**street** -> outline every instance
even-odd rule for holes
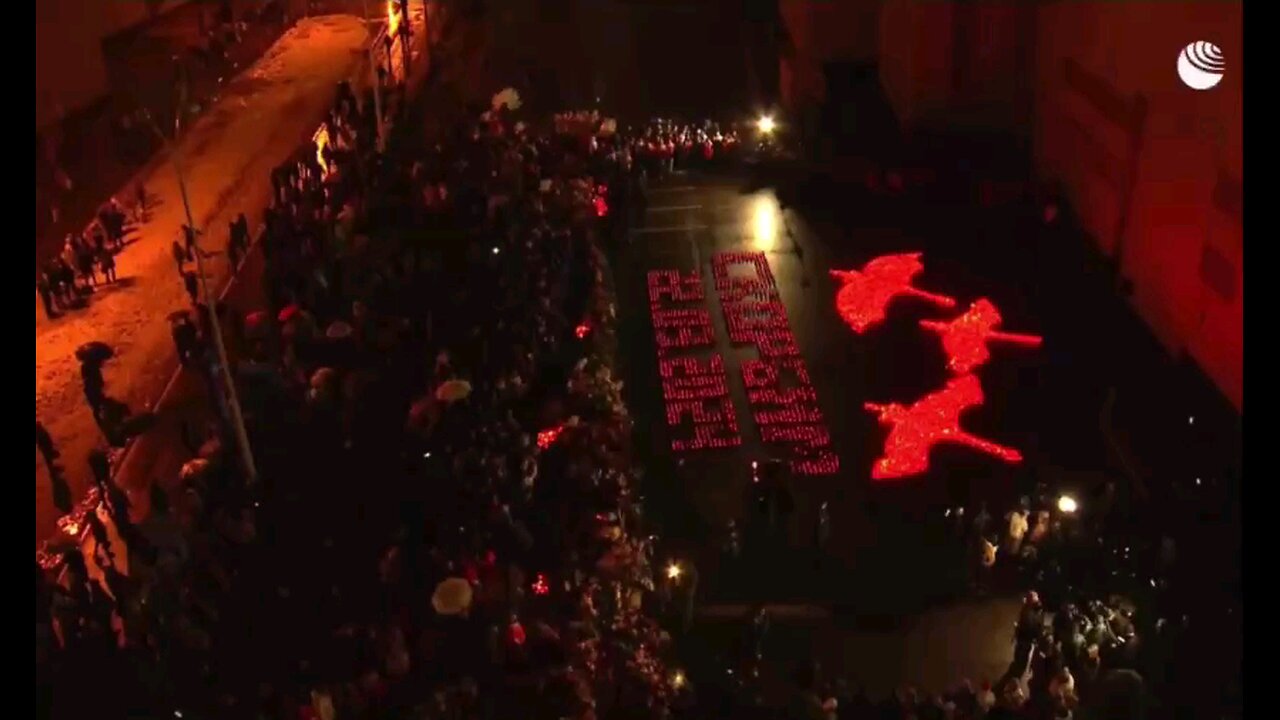
[[[75,349],[86,341],[102,341],[115,348],[115,356],[105,367],[107,393],[138,413],[153,409],[178,365],[166,315],[190,305],[169,250],[186,220],[173,161],[166,160],[141,179],[151,196],[149,218],[126,237],[126,247],[117,258],[119,283],[97,290],[86,307],[50,321],[36,300],[36,416],[51,432],[74,496],[79,499],[92,481],[85,460],[91,449],[106,445],[82,396]],[[226,287],[230,274],[224,251],[228,222],[243,211],[255,228],[270,195],[270,170],[286,159],[315,128],[331,102],[334,85],[352,74],[361,63],[365,31],[357,17],[330,16],[306,19],[287,33],[262,59],[228,86],[220,101],[181,140],[181,152],[195,223],[205,229],[204,246],[213,256],[206,262],[213,289]],[[53,535],[58,511],[53,507],[48,473],[38,456],[36,463],[36,542]],[[142,486],[128,488],[145,496],[145,475]],[[133,185],[120,190],[131,196]]]

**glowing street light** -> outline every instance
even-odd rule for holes
[[[773,117],[769,115],[762,115],[757,121],[757,129],[763,134],[767,135],[772,133],[776,128],[776,123]]]
[[[1073,514],[1077,512],[1078,508],[1078,503],[1074,498],[1068,495],[1063,495],[1058,498],[1057,506],[1060,511],[1065,514]]]
[[[673,688],[678,690],[684,687],[687,681],[687,679],[683,671],[677,670],[671,675],[671,685]]]
[[[666,575],[669,580],[678,581],[683,572],[683,568],[676,562],[671,562],[666,568]]]

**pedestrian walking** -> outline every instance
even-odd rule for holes
[[[83,280],[86,291],[92,292],[93,286],[97,284],[96,271],[95,272],[96,264],[94,254],[92,248],[85,242],[81,239],[75,250],[76,264],[79,273]]]
[[[113,251],[104,247],[100,252],[98,260],[99,264],[104,276],[104,281],[108,284],[113,284],[117,281],[116,270],[116,265]]]
[[[147,191],[143,183],[139,182],[135,188],[134,195],[135,204],[133,210],[133,219],[135,224],[140,223],[144,220],[147,207],[148,198]]]
[[[184,285],[193,305],[198,304],[199,288],[198,278],[194,272],[187,271],[183,273],[183,279]]]
[[[93,479],[101,497],[105,497],[107,492],[107,486],[110,482],[111,471],[109,456],[102,450],[96,448],[90,451],[87,461],[90,468]]]

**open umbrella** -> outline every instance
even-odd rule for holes
[[[428,395],[417,400],[410,408],[408,418],[408,427],[420,429],[428,429],[440,416],[440,406],[434,397]]]
[[[190,482],[199,479],[204,473],[208,471],[211,465],[209,459],[200,458],[196,458],[185,463],[180,470],[180,479],[185,482]]]
[[[244,323],[244,331],[246,336],[252,338],[258,338],[264,336],[269,322],[269,316],[267,312],[262,310],[258,310],[250,313],[245,316]]]
[[[279,322],[286,323],[298,316],[301,312],[301,308],[295,304],[290,304],[281,310],[278,315],[277,318]]]
[[[114,351],[112,347],[101,341],[93,341],[82,344],[75,353],[76,358],[82,362],[102,362],[113,357]]]
[[[336,377],[336,373],[332,368],[322,367],[315,371],[310,379],[310,387],[315,390],[320,390],[332,385]]]
[[[472,391],[472,387],[470,383],[464,380],[450,380],[441,384],[437,389],[435,393],[436,399],[442,402],[449,403],[460,401],[468,397]]]
[[[441,615],[452,616],[461,614],[469,608],[473,598],[471,585],[464,578],[452,577],[444,580],[438,584],[433,593],[431,603],[434,610]]]
[[[327,338],[334,340],[345,339],[351,337],[354,333],[354,328],[348,323],[341,320],[336,320],[326,330],[325,334]]]
[[[504,106],[513,111],[519,109],[522,103],[518,92],[514,88],[508,87],[492,96],[491,105],[494,110],[498,110]]]

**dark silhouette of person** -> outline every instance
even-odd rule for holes
[[[185,288],[193,304],[198,304],[199,286],[198,279],[195,272],[183,272],[183,280]]]
[[[175,240],[172,244],[171,249],[172,255],[176,263],[179,274],[181,275],[185,273],[185,262],[189,259],[186,252],[178,241]]]
[[[105,282],[109,284],[113,284],[117,281],[116,270],[116,264],[113,253],[110,249],[103,248],[99,253],[99,263],[104,276]]]
[[[188,316],[174,322],[171,329],[173,340],[181,363],[185,368],[195,359],[198,353],[198,347],[199,341],[197,328]]]
[[[54,462],[59,456],[50,433],[47,430],[39,421],[36,421],[36,445],[43,459],[47,466],[52,466]]]
[[[109,458],[103,450],[94,448],[96,449],[90,451],[87,460],[96,486],[103,498],[105,498],[107,491],[107,486],[110,482],[111,471]]]
[[[53,295],[52,284],[48,272],[42,271],[37,280],[37,287],[43,310],[48,320],[54,320],[57,316],[57,307]]]
[[[81,375],[86,400],[97,418],[106,399],[105,392],[105,381],[103,377],[101,364],[96,362],[82,362],[81,367]]]

